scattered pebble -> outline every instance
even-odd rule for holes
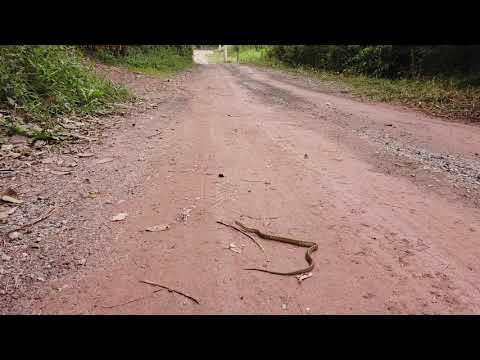
[[[398,141],[391,137],[386,136],[383,132],[373,128],[361,128],[353,131],[361,136],[367,138],[373,142],[385,145],[386,150],[395,154],[411,160],[420,162],[424,166],[428,166],[428,171],[439,172],[446,172],[447,177],[452,184],[458,188],[459,183],[468,191],[478,192],[478,180],[480,176],[480,160],[469,158],[459,155],[433,153],[427,150],[414,145]]]
[[[81,158],[91,157],[95,155],[92,153],[78,153],[77,156]]]
[[[9,151],[13,149],[14,147],[14,145],[10,144],[4,144],[6,145],[2,145],[1,148],[2,151]]]
[[[120,213],[116,215],[111,218],[111,221],[121,221],[127,218],[128,214],[126,213]]]
[[[42,140],[36,140],[34,144],[34,148],[39,149],[46,145],[47,143],[46,141]]]
[[[235,243],[231,243],[228,248],[229,249],[235,252],[240,254],[241,252],[241,250],[237,247]]]
[[[115,159],[111,158],[103,158],[105,159],[101,159],[94,162],[94,163],[98,165],[101,164],[107,163],[112,161]]]
[[[170,228],[168,224],[160,224],[162,225],[157,225],[150,227],[149,227],[144,230],[148,232],[153,232],[164,231]]]
[[[11,260],[11,256],[9,256],[6,254],[2,252],[0,252],[1,255],[0,256],[1,260],[4,261],[9,261]]]
[[[22,234],[20,232],[14,231],[15,232],[11,232],[8,236],[10,240],[15,240],[21,238]]]
[[[313,276],[312,272],[307,273],[298,275],[296,275],[297,281],[300,283],[305,280]]]

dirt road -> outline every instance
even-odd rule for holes
[[[214,52],[211,50],[202,50],[200,51],[198,50],[194,52],[194,62],[198,64],[202,64],[204,65],[208,64],[208,56],[212,54]]]
[[[290,75],[238,65],[198,65],[194,71],[154,91],[151,78],[130,79],[146,96],[162,98],[159,107],[132,119],[117,129],[95,151],[117,160],[98,167],[86,162],[78,167],[79,178],[87,175],[97,191],[108,193],[108,198],[84,199],[65,205],[57,216],[78,225],[67,234],[56,235],[58,243],[68,241],[85,250],[86,265],[32,286],[31,294],[12,303],[7,312],[70,314],[367,314],[480,313],[480,213],[477,202],[480,177],[480,127],[450,123],[394,106],[359,102],[331,86]],[[231,223],[236,219],[269,233],[317,242],[320,248],[313,256],[316,263],[312,276],[301,283],[295,278],[242,270],[247,267],[262,267],[279,271],[291,271],[305,266],[304,249],[261,239],[265,254],[245,236],[216,223],[217,219]],[[197,298],[200,304],[166,290],[151,294],[156,288],[139,281],[155,281]],[[169,224],[166,231],[145,232],[146,227]],[[115,222],[108,220],[117,213],[128,213],[126,220]],[[65,185],[74,194],[81,185]]]

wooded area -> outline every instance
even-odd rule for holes
[[[480,46],[460,46],[446,45],[424,46],[415,45],[411,46],[397,45],[276,45],[266,46],[268,56],[291,65],[305,65],[325,70],[369,75],[379,77],[393,78],[427,76],[469,77],[469,84],[480,85]]]

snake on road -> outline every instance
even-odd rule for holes
[[[264,269],[254,268],[248,268],[244,270],[252,270],[264,272],[277,275],[282,275],[287,276],[304,274],[313,270],[314,264],[312,257],[311,258],[312,253],[318,249],[318,244],[313,242],[299,240],[283,237],[266,234],[255,228],[250,228],[235,220],[235,222],[243,231],[253,233],[263,239],[277,241],[294,245],[308,248],[306,252],[305,258],[309,266],[305,269],[289,272],[277,272]]]

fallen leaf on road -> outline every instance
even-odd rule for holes
[[[127,213],[120,213],[116,215],[111,218],[111,221],[121,221],[125,219],[128,215]]]
[[[13,208],[1,211],[0,214],[0,220],[2,219],[6,219],[8,216],[12,214],[16,211],[17,207],[13,207]]]
[[[110,162],[114,160],[113,158],[106,158],[102,159],[95,161],[95,164],[102,164]]]
[[[50,170],[50,174],[51,173],[55,175],[66,175],[71,174],[71,171],[58,171]]]
[[[149,232],[153,232],[164,231],[168,229],[169,229],[169,225],[165,224],[161,224],[163,225],[156,225],[145,229],[145,231]]]
[[[1,198],[3,201],[17,204],[21,204],[24,202],[13,197],[7,195],[3,195]]]
[[[9,151],[13,149],[14,145],[10,144],[5,144],[7,145],[2,145],[1,148],[2,151]]]
[[[94,155],[93,153],[79,153],[78,156],[78,157],[82,158],[95,156]]]
[[[181,213],[177,216],[177,220],[180,221],[186,222],[189,216],[190,216],[190,212],[193,210],[189,208],[187,209],[183,208]]]
[[[11,256],[9,256],[6,254],[2,252],[0,252],[1,256],[0,257],[2,261],[9,261],[11,260]]]
[[[8,236],[10,240],[15,240],[21,237],[21,233],[16,231],[9,233]]]
[[[314,275],[310,272],[311,273],[301,274],[296,276],[297,279],[299,283],[300,283],[306,279],[307,279],[313,276]]]
[[[73,161],[69,161],[65,163],[65,166],[71,167],[75,167],[79,165],[75,162]]]
[[[88,197],[92,198],[92,199],[96,198],[96,196],[100,193],[96,192],[88,192]]]

